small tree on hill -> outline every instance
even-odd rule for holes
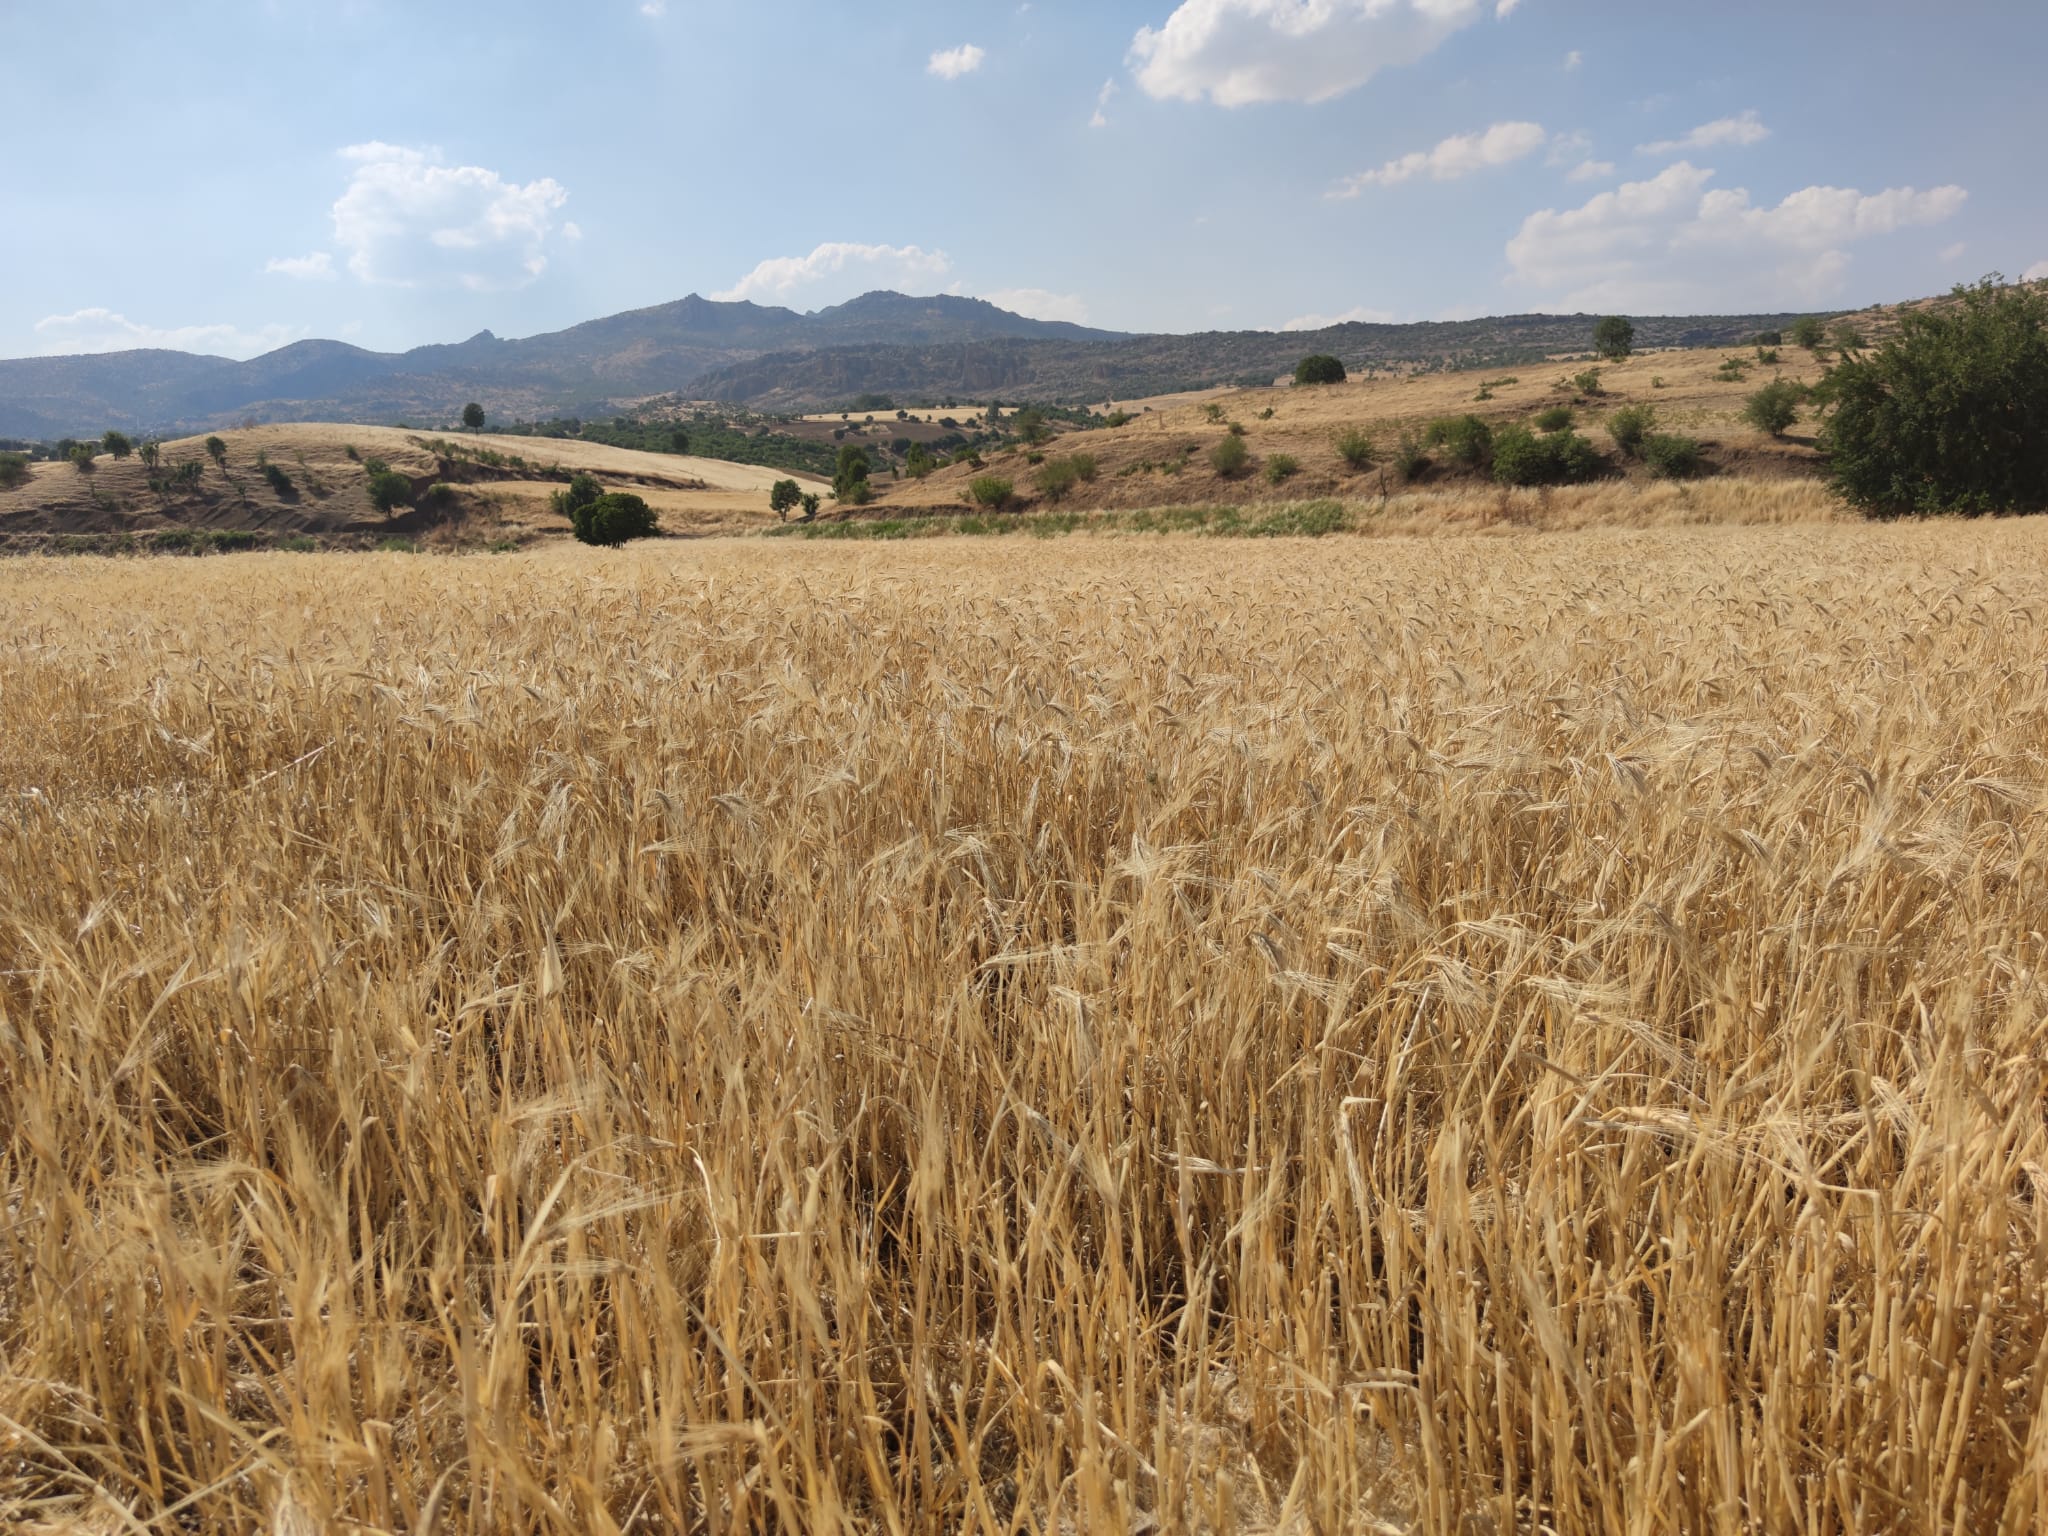
[[[1636,329],[1630,320],[1621,316],[1607,316],[1597,323],[1594,338],[1595,350],[1602,358],[1613,361],[1625,360],[1632,355]]]
[[[800,485],[794,479],[783,479],[775,482],[771,487],[770,504],[780,521],[786,521],[789,514],[801,504],[803,495]]]
[[[486,422],[486,413],[480,403],[472,402],[465,405],[462,414],[463,426],[473,433],[480,433]]]
[[[411,504],[413,493],[412,483],[404,474],[387,469],[371,475],[368,481],[368,493],[373,506],[387,518],[396,510]]]
[[[841,502],[856,505],[866,504],[872,494],[868,483],[872,465],[864,448],[849,444],[840,448],[837,458],[833,486],[834,497]]]
[[[2048,292],[1994,278],[1956,290],[1954,305],[1904,314],[1898,333],[1875,351],[1843,359],[1820,387],[1828,414],[1821,436],[1835,490],[1871,513],[1991,513],[2048,509]]]
[[[203,445],[205,451],[220,470],[225,471],[227,456],[227,445],[223,439],[218,436],[209,436]]]
[[[821,497],[815,493],[805,493],[800,500],[805,522],[813,521],[816,517],[821,505]]]
[[[654,536],[659,531],[657,515],[641,497],[627,493],[610,493],[578,508],[573,519],[574,535],[582,543],[613,548],[634,539]]]
[[[1012,422],[1015,432],[1024,443],[1035,446],[1046,442],[1052,434],[1044,412],[1036,407],[1028,407],[1016,412]]]
[[[1745,421],[1776,438],[1781,437],[1798,420],[1800,404],[1804,393],[1798,384],[1788,380],[1778,379],[1765,385],[1748,397],[1743,414]]]
[[[89,476],[96,470],[94,449],[90,444],[78,443],[72,446],[68,455],[69,460],[79,473]]]
[[[1824,342],[1826,333],[1823,322],[1816,316],[1804,316],[1794,322],[1788,333],[1792,343],[1809,351],[1817,350]]]
[[[1348,376],[1345,367],[1337,357],[1326,354],[1317,354],[1302,358],[1294,371],[1293,379],[1296,386],[1319,386],[1345,382]]]
[[[153,475],[159,467],[161,455],[161,444],[155,440],[147,440],[138,446],[137,453],[145,467]]]
[[[134,445],[131,439],[119,431],[110,430],[104,434],[102,440],[105,450],[118,460],[125,460],[134,450]]]
[[[573,520],[580,509],[594,503],[606,493],[595,477],[583,472],[573,474],[566,489],[555,493],[551,499],[551,506],[554,511]]]

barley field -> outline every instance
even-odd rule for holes
[[[943,541],[883,547],[750,541],[439,560],[393,555],[9,563],[0,570],[0,1528],[38,1532],[2031,1532],[2048,1518],[2048,955],[2048,529],[2006,524],[1659,529],[1433,539]]]

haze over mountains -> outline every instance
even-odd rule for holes
[[[475,399],[499,422],[607,413],[651,396],[673,394],[766,410],[828,409],[862,393],[1076,402],[1134,397],[1212,384],[1267,382],[1308,352],[1333,351],[1351,365],[1509,365],[1587,346],[1592,317],[1535,315],[1407,325],[1347,324],[1316,331],[1137,336],[1018,316],[979,299],[876,292],[816,313],[692,297],[516,341],[481,333],[464,342],[384,355],[335,341],[307,340],[246,361],[159,350],[0,361],[0,437],[41,438],[101,433],[191,431],[243,420],[444,423]],[[1637,319],[1638,346],[1733,345],[1793,318],[1783,314]]]

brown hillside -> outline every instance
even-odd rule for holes
[[[221,433],[229,451],[224,469],[208,459],[200,436],[162,444],[160,477],[189,462],[200,466],[197,482],[156,491],[141,460],[100,454],[90,475],[69,464],[37,463],[27,484],[0,494],[0,548],[45,542],[52,535],[152,535],[170,530],[243,531],[270,538],[305,535],[346,543],[405,536],[443,544],[567,536],[567,527],[547,505],[567,472],[588,471],[608,487],[642,495],[659,513],[665,532],[690,536],[746,530],[770,522],[767,490],[786,472],[714,460],[650,454],[567,440],[495,436],[473,439],[367,426],[297,423]],[[381,459],[412,481],[419,504],[386,517],[370,504],[364,460]],[[259,463],[259,455],[290,477],[290,490],[273,489]],[[453,488],[438,500],[424,494],[438,483]]]

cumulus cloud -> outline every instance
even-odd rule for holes
[[[1155,99],[1212,100],[1225,108],[1270,101],[1321,102],[1363,85],[1381,70],[1417,63],[1457,32],[1481,19],[1487,9],[1484,0],[1183,0],[1159,28],[1142,28],[1133,39],[1129,58],[1140,86]],[[1514,6],[1493,7],[1501,16]]]
[[[302,257],[273,258],[266,263],[264,272],[304,280],[330,280],[337,276],[329,252],[316,251]]]
[[[644,0],[639,9],[641,14],[649,18],[658,19],[666,15],[667,9],[666,0]]]
[[[950,50],[935,52],[929,58],[927,70],[933,76],[947,80],[953,80],[978,70],[986,58],[986,51],[979,46],[967,44]]]
[[[1089,124],[1092,129],[1099,129],[1107,127],[1110,121],[1106,115],[1108,106],[1118,91],[1117,82],[1113,79],[1105,82],[1098,94],[1094,111]]]
[[[1680,160],[1652,178],[1597,195],[1579,208],[1532,213],[1506,248],[1513,282],[1542,292],[1568,308],[1613,308],[1680,312],[1724,305],[1770,307],[1789,301],[1822,301],[1839,290],[1853,243],[1910,227],[1940,224],[1960,210],[1968,195],[1962,187],[1895,188],[1869,195],[1853,189],[1810,186],[1772,206],[1756,205],[1747,190],[1710,188],[1715,172]]]
[[[343,150],[341,156],[353,166],[350,184],[331,209],[336,244],[348,253],[347,268],[363,282],[397,286],[459,286],[477,291],[516,289],[530,284],[546,270],[548,242],[558,231],[557,215],[569,195],[551,178],[519,185],[482,166],[444,166],[437,152],[370,142]]]
[[[1735,117],[1719,119],[1699,126],[1681,138],[1660,141],[1638,146],[1638,154],[1663,155],[1728,146],[1747,147],[1769,138],[1770,132],[1755,110],[1748,110]]]
[[[1615,173],[1616,168],[1615,163],[1588,158],[1581,161],[1567,173],[1567,179],[1576,182],[1606,179]]]
[[[1952,264],[1960,260],[1966,253],[1968,248],[1965,242],[1957,242],[1944,247],[1938,254],[1938,259],[1945,264]]]
[[[871,290],[927,288],[950,273],[953,264],[943,251],[927,251],[915,245],[898,246],[833,242],[819,245],[809,255],[765,259],[730,288],[710,295],[716,301],[748,301],[784,304],[809,290],[824,288],[831,303]]]
[[[2048,259],[2029,267],[2023,275],[2022,280],[2027,282],[2048,281]]]
[[[1479,132],[1457,135],[1444,139],[1431,150],[1414,152],[1343,180],[1328,196],[1334,199],[1356,198],[1367,185],[1394,186],[1424,175],[1435,181],[1451,181],[1523,159],[1545,145],[1548,137],[1541,125],[1530,122],[1503,122]]]
[[[1365,307],[1355,307],[1340,314],[1331,315],[1315,314],[1299,316],[1285,322],[1278,328],[1283,332],[1314,331],[1351,323],[1393,324],[1396,318],[1391,311]]]
[[[1581,68],[1583,64],[1583,53],[1578,50],[1571,50],[1566,55],[1562,67],[1567,71],[1575,71]]]
[[[145,349],[165,349],[201,353],[244,359],[278,348],[307,334],[304,328],[273,324],[250,330],[226,324],[160,328],[136,322],[106,308],[87,308],[68,315],[46,317],[34,326],[42,355],[70,355]]]
[[[1002,309],[1037,320],[1086,324],[1089,317],[1087,305],[1079,296],[1060,294],[1038,288],[1012,288],[986,292],[978,296]]]

